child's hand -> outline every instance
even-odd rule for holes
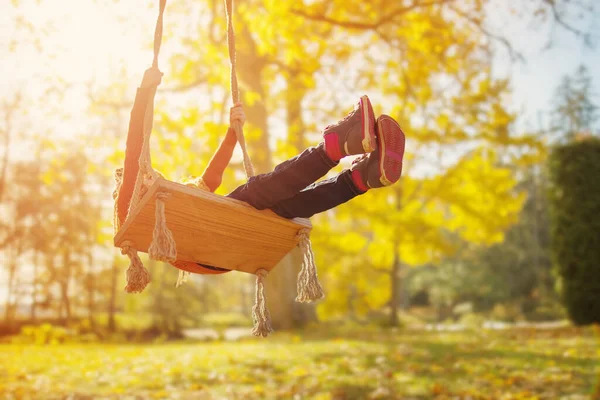
[[[233,125],[234,121],[239,121],[243,127],[246,120],[246,117],[241,103],[237,102],[230,110],[230,125]]]
[[[148,88],[154,86],[158,86],[161,82],[161,81],[163,74],[162,72],[155,68],[150,68],[145,71],[141,85],[141,88]]]

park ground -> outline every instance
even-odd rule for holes
[[[327,332],[277,333],[266,339],[241,339],[234,341],[188,341],[136,344],[110,344],[102,343],[41,345],[8,343],[0,344],[0,397],[5,399],[337,399],[599,399],[597,384],[600,374],[600,339],[593,330],[567,327],[555,329],[470,330],[459,332],[365,329],[354,332],[332,329]]]

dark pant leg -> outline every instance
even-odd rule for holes
[[[250,177],[247,183],[238,187],[227,196],[243,201],[258,209],[270,208],[283,200],[293,197],[300,191],[328,173],[330,169],[338,164],[330,159],[325,152],[323,143],[315,147],[309,148],[300,154],[278,165],[272,172]]]
[[[314,183],[301,191],[293,197],[281,201],[270,208],[278,215],[287,218],[308,218],[315,214],[331,209],[350,200],[358,195],[365,193],[358,190],[352,181],[350,170],[345,170],[340,174],[329,179]]]

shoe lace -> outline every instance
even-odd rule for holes
[[[366,159],[369,157],[369,154],[365,153],[366,154],[363,154],[359,157],[355,158],[352,162],[352,166],[353,165],[357,164]]]
[[[332,126],[341,124],[346,121],[353,116],[355,112],[357,107],[356,107],[348,113],[344,118],[333,124],[328,125],[323,129],[326,130]]]

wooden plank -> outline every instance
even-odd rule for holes
[[[171,195],[165,202],[165,213],[167,225],[172,232],[177,244],[178,260],[195,262],[228,269],[254,273],[261,268],[270,270],[291,250],[297,245],[297,232],[303,228],[313,228],[309,220],[296,218],[292,220],[283,218],[268,210],[257,210],[243,202],[159,178],[150,188],[114,238],[115,246],[119,247],[122,242],[128,240],[132,241],[139,252],[147,252],[151,242],[155,221],[155,201],[157,192],[166,192]]]

